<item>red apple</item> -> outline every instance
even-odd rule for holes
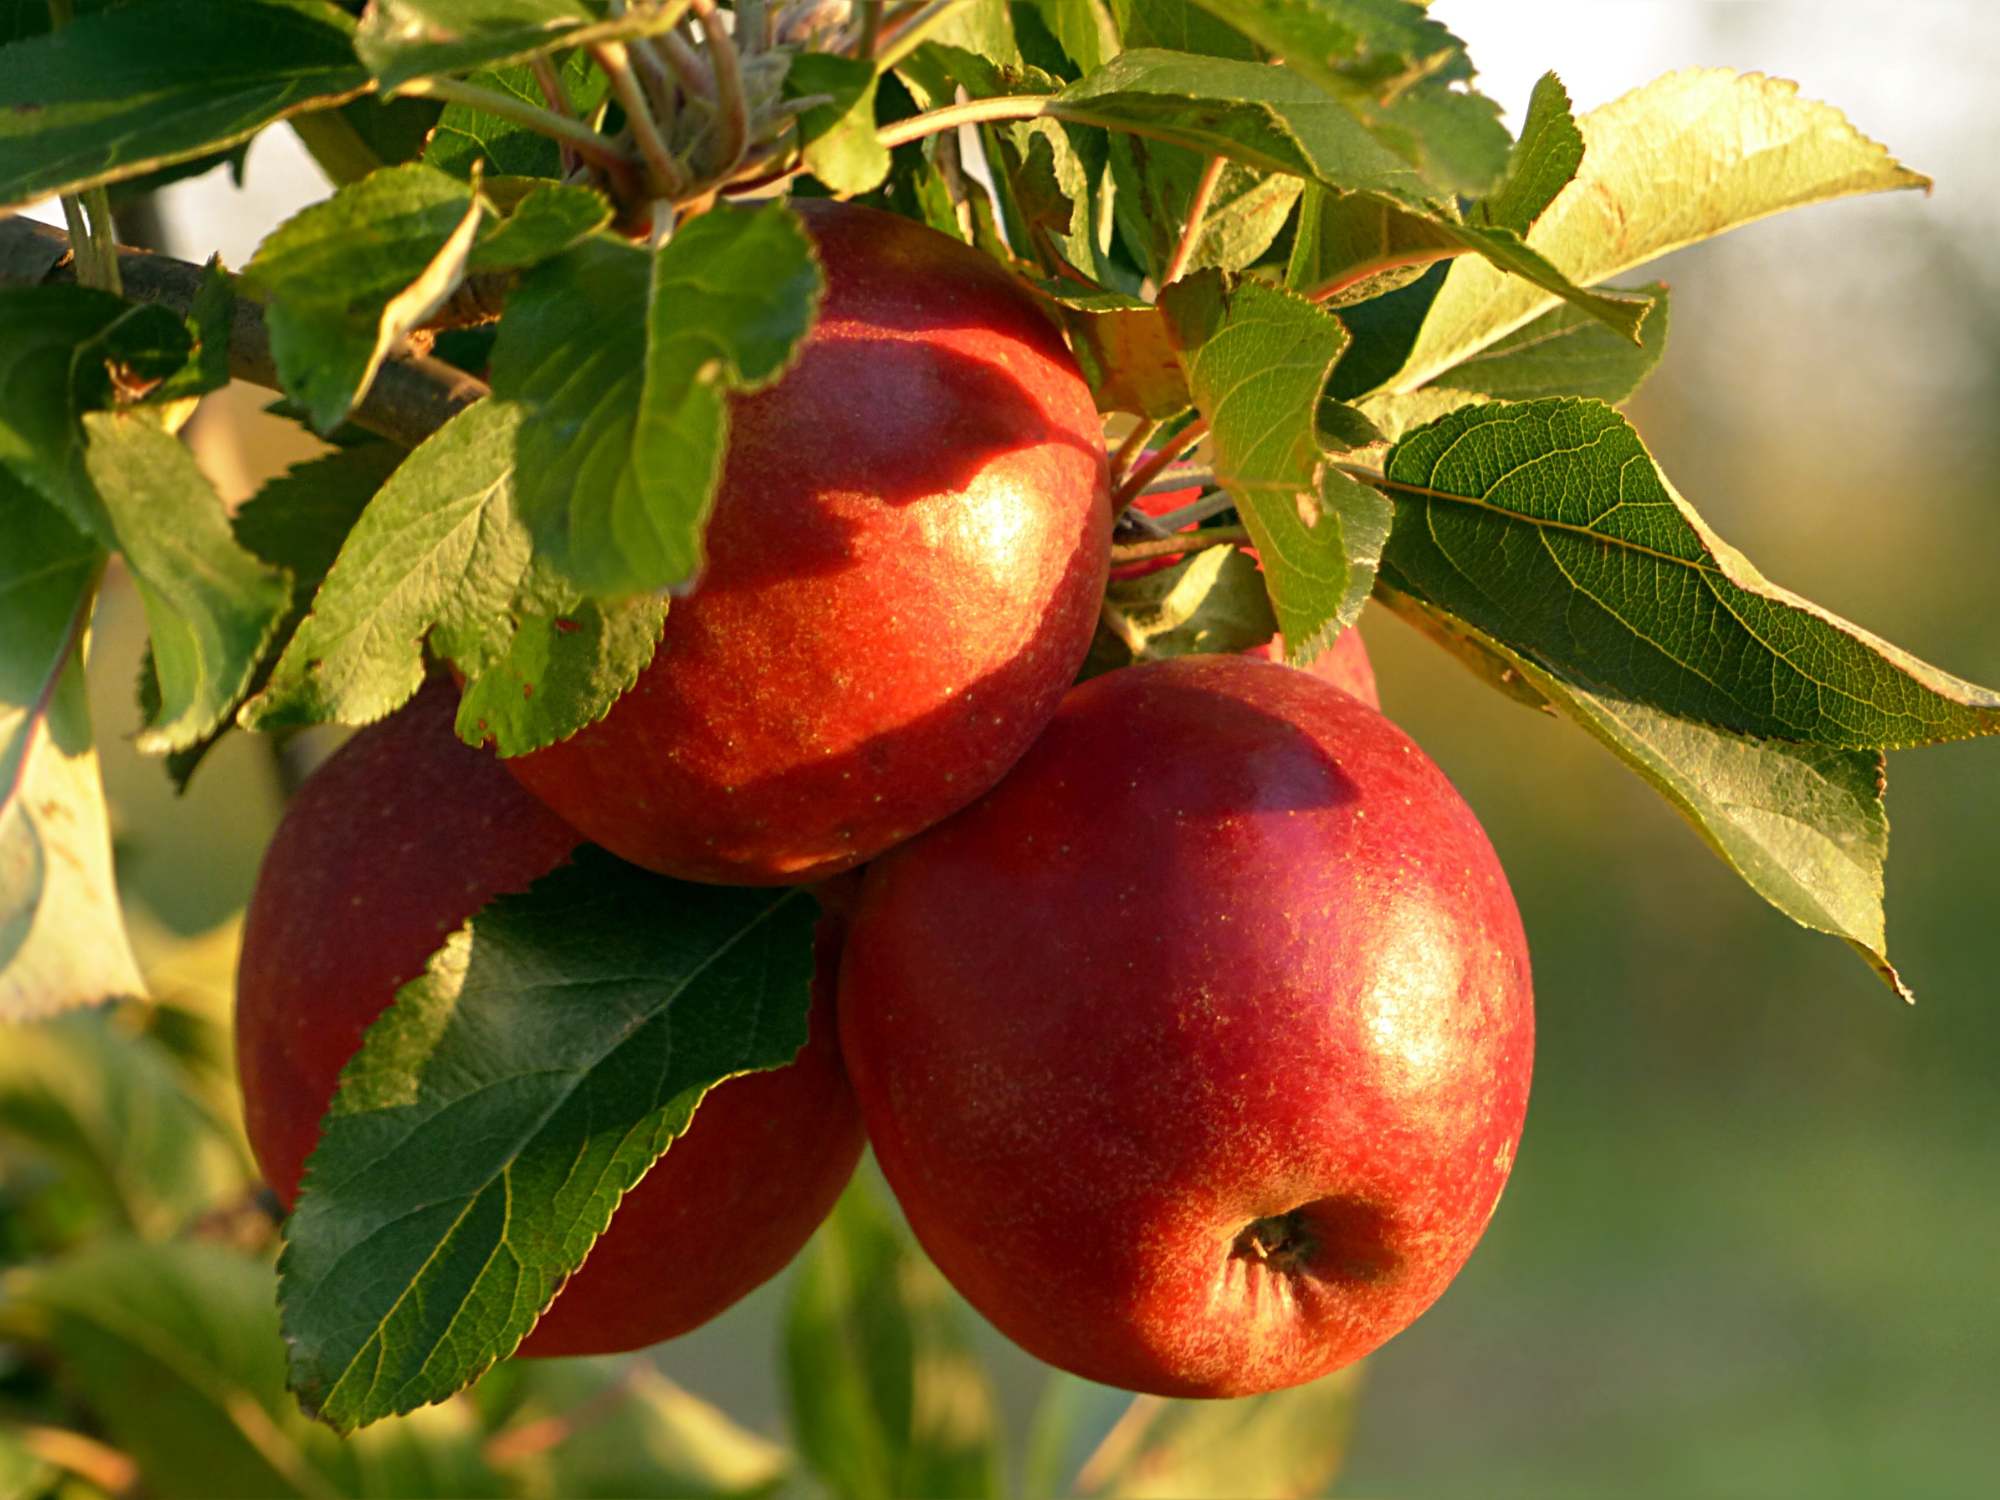
[[[569,858],[578,836],[517,785],[488,755],[461,744],[452,729],[456,698],[448,684],[433,683],[399,713],[359,733],[299,789],[267,852],[247,916],[238,975],[237,1052],[247,1130],[259,1167],[289,1208],[342,1069],[370,1025],[450,933],[495,895],[524,888]],[[637,1348],[681,1333],[709,1319],[783,1268],[829,1211],[858,1159],[863,1140],[856,1105],[840,1065],[828,1008],[839,933],[823,921],[811,1040],[791,1066],[729,1080],[710,1091],[687,1131],[621,1203],[608,1230],[519,1350],[530,1355],[605,1353]]]
[[[1475,818],[1442,774],[1390,721],[1309,674],[1239,657],[1205,656],[1141,665],[1078,686],[1024,761],[985,799],[870,866],[852,923],[840,981],[840,1039],[878,1158],[919,1239],[949,1279],[1002,1331],[1039,1357],[1093,1380],[1173,1397],[1245,1395],[1311,1380],[1358,1359],[1415,1320],[1461,1268],[1493,1211],[1515,1154],[1528,1099],[1533,1021],[1526,941],[1503,872]]]
[[[673,602],[654,661],[603,721],[556,745],[507,762],[520,781],[587,836],[633,862],[680,878],[746,884],[806,882],[858,864],[977,798],[1027,749],[1074,678],[1095,628],[1107,564],[1109,518],[1100,424],[1090,393],[1053,324],[992,260],[935,230],[864,207],[814,200],[798,204],[825,268],[827,297],[798,363],[774,387],[734,402],[727,462],[707,536],[708,564],[695,589]]]
[[[1381,708],[1373,665],[1358,630],[1350,628],[1303,668],[1373,708]],[[1201,488],[1191,488],[1139,496],[1132,505],[1147,516],[1166,516],[1200,499]],[[1112,578],[1138,578],[1172,565],[1178,558],[1171,556],[1124,565],[1112,570]],[[1284,662],[1283,638],[1274,635],[1271,639],[1242,653],[1273,662]],[[1246,549],[1254,559],[1254,549]]]

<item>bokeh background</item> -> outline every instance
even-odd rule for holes
[[[2000,999],[1992,947],[2000,917],[2000,752],[1990,745],[1946,746],[1891,757],[1890,943],[1921,1004],[1903,1008],[1838,943],[1800,931],[1742,887],[1657,798],[1577,731],[1502,701],[1392,619],[1365,620],[1387,707],[1448,770],[1481,815],[1511,874],[1535,951],[1541,1032],[1535,1097],[1512,1188],[1473,1263],[1434,1312],[1370,1363],[1341,1494],[1392,1496],[1991,1495],[2000,1464]],[[2000,174],[2000,98],[1990,84],[2000,16],[1986,4],[1437,3],[1433,11],[1469,40],[1486,89],[1518,113],[1539,71],[1554,66],[1583,110],[1676,66],[1726,65],[1790,76],[1938,181],[1935,194],[1840,202],[1755,226],[1652,267],[1674,285],[1668,357],[1631,412],[1679,489],[1771,576],[1964,676],[2000,682]],[[279,768],[261,745],[238,735],[175,801],[159,769],[129,751],[140,616],[130,592],[112,592],[98,640],[94,692],[123,873],[154,947],[225,924],[244,899],[279,805]],[[241,265],[270,226],[326,188],[285,129],[259,140],[240,188],[221,172],[171,189],[158,204],[166,250]],[[669,1374],[754,1425],[778,1431],[778,1286],[655,1356]],[[211,401],[194,430],[200,458],[232,497],[312,449],[293,429],[258,415],[263,394],[239,389]],[[987,1336],[1010,1421],[1024,1427],[1043,1372]]]

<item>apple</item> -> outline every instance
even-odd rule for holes
[[[1002,1331],[1038,1357],[1092,1380],[1171,1397],[1244,1395],[1309,1381],[1357,1360],[1415,1320],[1458,1273],[1493,1212],[1518,1146],[1530,1084],[1533,1018],[1526,940],[1503,871],[1474,816],[1440,771],[1389,720],[1310,674],[1233,655],[1140,664],[1079,685],[1025,759],[986,798],[869,867],[839,976],[840,1041],[877,1157],[918,1238],[951,1282]]]
[[[568,739],[505,763],[524,785],[588,837],[635,863],[684,879],[752,884],[809,882],[856,865],[976,799],[1028,748],[1075,677],[1095,629],[1108,562],[1109,512],[1100,422],[1088,389],[1053,323],[992,259],[931,229],[876,210],[822,200],[797,203],[824,267],[827,289],[819,320],[794,367],[772,387],[733,402],[726,464],[707,536],[708,564],[690,593],[673,601],[654,660],[605,718]]]
[[[523,889],[571,857],[579,836],[516,784],[489,755],[461,744],[452,728],[456,699],[449,683],[435,681],[392,717],[358,733],[298,790],[265,856],[245,922],[235,1025],[246,1129],[259,1167],[289,1209],[342,1069],[401,985],[418,976],[445,937],[496,895]],[[845,1186],[863,1146],[858,1111],[839,1059],[830,1013],[839,924],[832,916],[821,923],[811,1040],[790,1066],[728,1080],[709,1092],[688,1129],[621,1203],[608,1229],[521,1347],[523,1355],[563,1355],[627,1351],[675,1336],[711,1318],[780,1270],[804,1244]]]
[[[1349,627],[1303,668],[1377,710],[1381,705],[1373,665],[1358,629]],[[1148,516],[1162,517],[1198,501],[1202,492],[1199,486],[1139,496],[1133,502],[1133,508]],[[1114,578],[1139,578],[1172,565],[1179,558],[1169,556],[1118,566],[1110,575]],[[1270,640],[1246,650],[1245,655],[1282,663],[1285,655],[1282,638],[1274,635]],[[1245,549],[1254,559],[1255,549]]]

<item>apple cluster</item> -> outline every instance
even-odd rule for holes
[[[683,881],[815,885],[822,904],[809,1041],[789,1066],[722,1082],[638,1187],[519,1350],[528,1356],[611,1352],[671,1338],[714,1316],[788,1263],[838,1197],[868,1143],[925,1251],[980,1312],[1036,1356],[1097,1381],[1172,1396],[1232,1396],[1299,1384],[1354,1361],[1415,1320],[1456,1274],[1494,1211],[1527,1109],[1533,1022],[1526,942],[1503,872],[1477,821],[1440,771],[1377,708],[1366,656],[1351,631],[1310,671],[1245,654],[1135,665],[1073,686],[1098,620],[1112,531],[1101,419],[1059,332],[992,260],[927,228],[859,206],[801,204],[826,273],[825,306],[802,355],[782,381],[738,400],[699,585],[672,605],[652,664],[605,718],[565,741],[507,762],[458,741],[449,679],[352,739],[295,796],[267,854],[246,923],[236,1022],[246,1123],[262,1172],[289,1206],[342,1071],[369,1026],[451,932],[497,894],[524,889],[587,842]]]

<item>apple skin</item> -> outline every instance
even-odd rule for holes
[[[1333,643],[1302,668],[1379,711],[1381,704],[1372,662],[1358,630],[1351,627],[1343,631]],[[1200,499],[1200,487],[1186,489],[1138,496],[1132,506],[1148,516],[1165,516]],[[1111,571],[1113,579],[1141,577],[1172,565],[1178,558],[1170,556],[1121,566]],[[1268,642],[1247,649],[1243,654],[1269,661],[1283,663],[1283,638],[1274,635]],[[1255,549],[1245,549],[1254,559]]]
[[[559,743],[506,762],[520,781],[584,834],[630,861],[683,879],[746,884],[805,883],[854,866],[967,804],[996,782],[1045,725],[1089,649],[1108,565],[1109,508],[1100,423],[1090,393],[1058,332],[1034,303],[991,259],[927,227],[864,207],[817,200],[797,204],[824,266],[827,292],[819,319],[796,364],[775,386],[733,402],[727,460],[707,537],[708,565],[692,591],[672,604],[654,660],[602,721]]]
[[[289,1209],[342,1069],[372,1023],[448,935],[497,894],[521,890],[571,857],[579,837],[506,775],[489,755],[461,744],[452,729],[457,697],[447,682],[432,682],[403,710],[355,735],[294,797],[265,857],[247,916],[238,973],[237,1054],[247,1134],[263,1175]],[[705,1097],[688,1130],[621,1202],[607,1231],[517,1352],[528,1356],[610,1353],[643,1347],[704,1323],[784,1267],[830,1210],[858,1160],[863,1141],[857,1107],[840,1065],[830,1010],[841,923],[831,916],[820,924],[811,1039],[791,1066],[728,1080]]]
[[[1358,1359],[1407,1326],[1439,1296],[1470,1254],[1504,1187],[1525,1117],[1532,1061],[1532,1003],[1526,941],[1503,872],[1477,821],[1443,775],[1390,721],[1309,674],[1233,655],[1143,663],[1079,685],[1022,763],[987,798],[869,867],[839,980],[841,1042],[878,1160],[920,1241],[947,1277],[1000,1330],[1039,1358],[1098,1382],[1171,1397],[1239,1396],[1310,1381]]]

